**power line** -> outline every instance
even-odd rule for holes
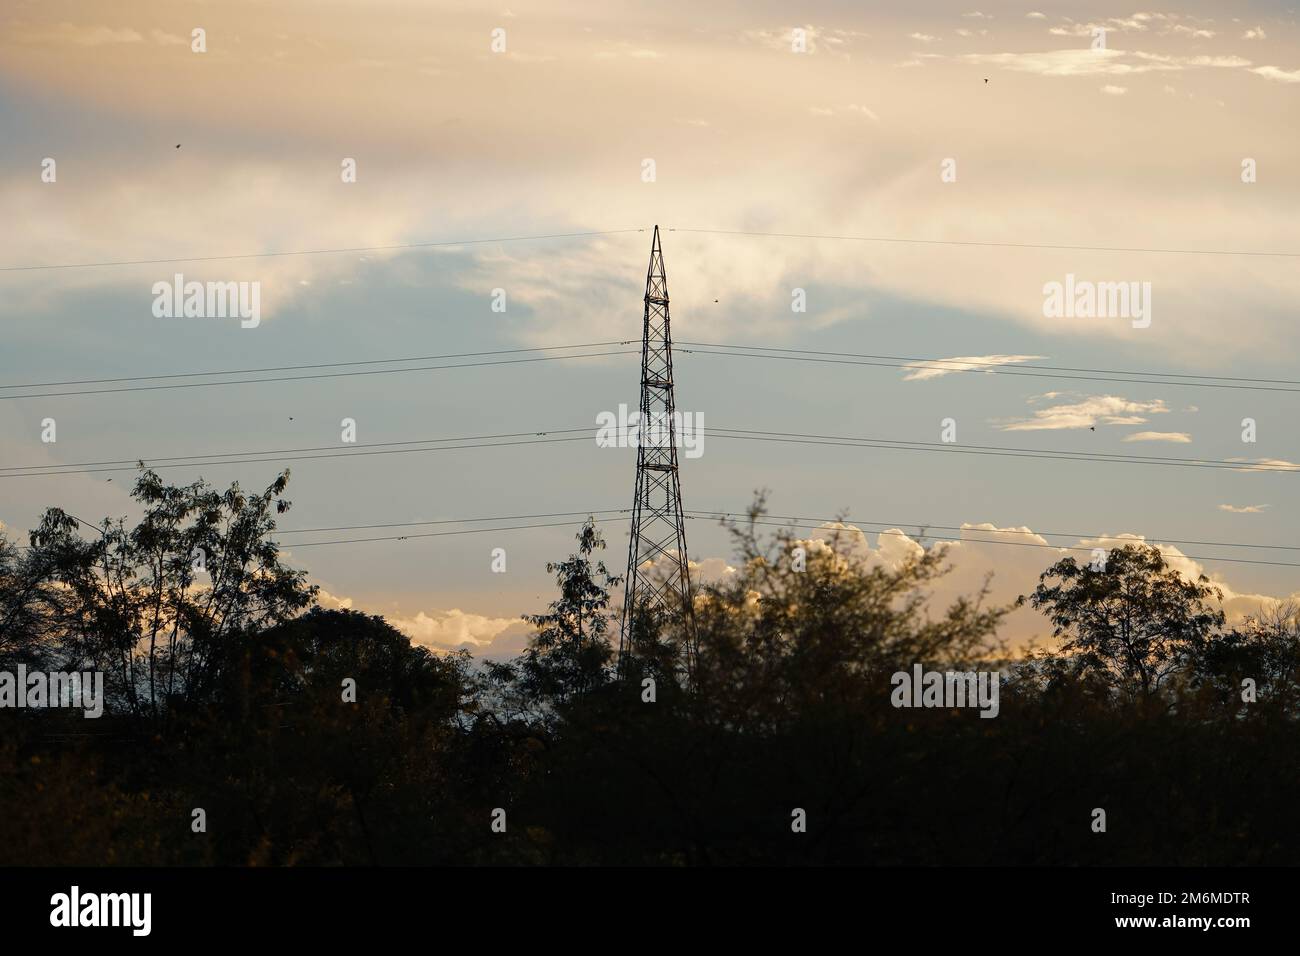
[[[0,267],[0,272],[36,271],[81,268],[218,261],[330,254],[376,252],[469,245],[595,237],[638,232],[645,232],[644,228],[538,235],[420,242],[372,246],[317,249],[150,259],[120,260]]]
[[[617,514],[629,513],[630,509],[605,509],[601,510],[588,510],[575,512],[483,517],[454,519],[443,519],[431,521],[416,521],[299,529],[281,529],[279,534],[299,534],[359,530],[370,530],[400,527],[410,527],[509,520],[530,520],[557,517],[574,517],[590,515]]]
[[[631,344],[631,340],[596,342],[559,346],[519,348],[473,352],[401,357],[397,358],[239,369],[187,372],[142,376],[132,376],[86,380],[75,380],[7,385],[0,385],[0,389],[59,387],[71,385],[102,384],[194,377],[308,370],[366,365],[442,360],[455,358],[478,357],[572,349],[603,347]]]
[[[211,456],[195,456],[209,460],[177,461],[173,459],[162,459],[176,462],[169,464],[151,464],[147,458],[143,460],[146,467],[154,470],[205,465],[241,464],[329,459],[378,455],[431,452],[476,448],[489,448],[580,441],[592,441],[588,434],[565,438],[534,438],[529,440],[489,442],[416,448],[389,448],[367,451],[337,451],[320,454],[282,455],[266,458],[233,458],[210,460]],[[71,474],[92,474],[136,471],[137,467],[105,467],[46,471],[30,471],[23,473],[0,474],[0,479],[11,478],[44,477]],[[427,442],[457,441],[462,439],[434,439]],[[589,428],[561,430],[591,432]],[[233,454],[256,455],[265,452],[246,452]],[[41,468],[58,468],[62,466],[33,466]]]
[[[246,452],[227,452],[204,455],[191,455],[145,458],[136,457],[125,459],[75,463],[61,463],[46,465],[14,466],[0,466],[0,471],[11,470],[26,470],[46,468],[90,467],[109,465],[133,465],[142,460],[148,462],[174,462],[197,463],[204,459],[224,458],[243,455],[266,455],[338,450],[336,445],[292,448],[251,450]],[[425,439],[388,442],[376,442],[356,444],[352,448],[363,449],[422,444],[516,438],[591,431],[586,427],[555,430]]]
[[[763,514],[757,523],[795,522],[794,526],[813,528],[834,522],[891,529],[916,526],[927,537],[933,537],[937,540],[995,544],[1008,543],[1061,550],[1091,551],[1091,548],[1074,548],[1036,542],[1006,542],[994,539],[963,537],[972,534],[1011,534],[1074,538],[1078,540],[1121,540],[1115,535],[1100,533],[1060,532],[1013,529],[985,529],[966,526],[946,526],[926,522],[870,521],[845,516],[817,517]],[[284,530],[282,534],[356,530],[366,530],[477,522],[626,514],[628,509],[589,510],[576,512],[452,519],[429,521],[395,522],[325,528]],[[1144,543],[1268,550],[1300,551],[1300,547],[1272,544],[1167,538],[1141,534]],[[689,519],[722,518],[748,518],[748,513],[698,509],[684,509]],[[1216,560],[1246,563],[1279,564],[1253,560],[1185,555],[1196,560]],[[931,530],[960,532],[963,538],[927,534]],[[878,533],[899,534],[912,537],[905,531],[882,530]],[[1280,566],[1300,566],[1300,564],[1281,564]],[[363,540],[390,540],[383,538]],[[410,536],[394,536],[398,539]]]
[[[1184,554],[1187,559],[1206,562],[1216,562],[1283,567],[1300,568],[1300,563],[1237,558],[1212,557]],[[1028,547],[1065,551],[1091,553],[1094,548],[1059,546],[1034,542],[1001,541],[995,540],[979,540],[973,543],[992,544],[1004,546]],[[938,541],[957,543],[970,540],[937,535],[932,537]],[[907,533],[900,530],[887,530],[878,533],[899,536],[910,537]],[[777,522],[766,522],[755,521],[756,525],[788,527]],[[794,527],[816,527],[811,525],[801,525],[795,524]]]
[[[821,524],[838,522],[892,529],[897,528],[916,527],[923,533],[930,529],[979,534],[1011,534],[1074,538],[1080,540],[1119,539],[1115,535],[1100,533],[1056,532],[1043,530],[1001,529],[986,529],[967,526],[948,526],[923,522],[897,521],[868,521],[847,516],[817,517],[763,514],[764,518],[781,521],[804,522],[797,527],[813,527]],[[1293,551],[1300,551],[1300,546],[1291,546],[1259,543],[1177,539],[1147,534],[1141,534],[1144,541],[1198,546]],[[694,518],[711,517],[748,518],[748,512],[738,512],[690,510],[689,514]],[[1041,545],[1048,548],[1056,545]]]
[[[831,364],[972,373],[983,373],[1073,381],[1088,381],[1283,392],[1300,392],[1300,380],[1203,375],[1152,370],[1125,370],[1029,365],[1007,367],[1009,363],[920,358],[862,353],[696,342],[677,342],[684,354],[771,359]],[[467,358],[630,345],[630,340],[570,344],[568,345],[287,366],[177,373],[85,380],[0,385],[0,391],[24,388],[55,388],[72,385],[159,381],[164,379],[261,374],[282,371],[296,371]],[[111,394],[125,392],[213,386],[240,385],[501,365],[526,364],[545,361],[636,354],[635,350],[612,351],[535,357],[535,358],[388,369],[369,369],[347,373],[266,377],[219,382],[173,383],[164,385],[0,395],[0,400]]]
[[[1210,459],[1195,459],[1166,456],[1130,456],[1051,450],[1016,449],[1004,446],[970,446],[944,443],[830,436],[801,435],[797,433],[750,431],[712,426],[709,433],[716,438],[845,447],[879,448],[892,450],[945,452],[1003,457],[1034,458],[1053,460],[1071,460],[1107,463],[1141,464],[1212,468],[1249,471],[1294,473],[1300,471],[1300,467],[1284,463],[1253,462]]]
[[[678,344],[741,350],[835,356],[886,360],[909,363],[906,367],[916,367],[913,363],[926,363],[944,371],[983,371],[984,368],[968,369],[963,366],[976,365],[992,368],[1011,365],[1010,363],[961,358],[945,359],[908,357],[837,351],[824,351],[721,343],[679,342]],[[1161,376],[1219,381],[1284,384],[1300,386],[1300,380],[1291,380],[1167,372],[1156,370],[1125,370],[1039,365],[1015,364],[1014,369],[1046,370],[1114,375]]]
[[[112,394],[141,391],[164,390],[291,381],[327,379],[372,375],[504,365],[515,365],[571,359],[633,354],[639,354],[634,350],[622,350],[527,358],[494,360],[490,361],[391,369],[377,369],[347,372],[321,373],[308,375],[208,382],[175,383],[162,385],[135,386],[113,389],[84,390],[57,392],[28,393],[13,395],[0,395],[1,400]]]
[[[804,239],[928,245],[1072,251],[1232,256],[1275,257],[1297,258],[1300,253],[1244,250],[1216,250],[1172,248],[1095,246],[1064,244],[1002,242],[963,240],[924,239],[904,237],[797,234],[714,229],[670,228],[671,232],[770,238]]]
[[[481,528],[434,532],[425,532],[408,535],[396,535],[361,538],[349,538],[298,543],[294,542],[274,542],[278,545],[294,550],[307,547],[389,541],[498,532],[570,526],[571,521],[486,528]],[[606,523],[616,519],[610,518],[598,518],[592,517],[595,523]]]
[[[897,357],[861,355],[856,357],[854,353],[816,352],[788,349],[767,349],[760,347],[681,342],[681,346],[695,346],[681,349],[687,354],[769,359],[804,362],[926,370],[990,374],[1072,381],[1086,381],[1281,392],[1300,392],[1300,387],[1236,384],[1230,382],[1277,382],[1300,386],[1300,381],[1203,376],[1179,373],[1111,371],[1109,376],[1068,374],[1038,371],[1054,368],[1050,366],[1020,365],[1010,367],[1005,363],[897,358],[897,361],[863,361],[858,359],[892,359]],[[1169,376],[1162,378],[1113,377],[1134,375]],[[822,358],[823,355],[842,355],[846,358]],[[1215,378],[1227,379],[1222,382],[1199,380]],[[797,353],[802,354],[763,354],[764,352]],[[1195,381],[1179,381],[1175,378],[1199,379]],[[745,349],[753,351],[730,351],[733,349]],[[977,364],[982,367],[963,367]],[[709,350],[700,351],[701,346]]]
[[[1123,540],[1114,535],[1099,533],[1062,532],[1009,529],[991,529],[933,524],[928,522],[866,520],[844,515],[820,517],[762,514],[753,523],[760,526],[816,529],[828,523],[851,524],[853,528],[827,529],[867,535],[857,526],[866,525],[879,529],[876,533],[914,538],[910,533],[897,529],[913,527],[920,529],[914,539],[930,538],[942,542],[991,544],[1090,553],[1092,548],[1036,542],[1017,542],[968,535],[1015,534],[1048,537],[1069,537],[1081,540]],[[280,535],[430,526],[506,521],[519,521],[558,517],[590,517],[597,523],[607,523],[630,511],[625,508],[480,517],[279,530]],[[571,521],[367,537],[353,537],[320,541],[288,542],[277,540],[276,544],[292,549],[307,547],[389,541],[569,526]],[[1167,538],[1143,534],[1139,543],[1154,546],[1162,544],[1270,550],[1299,551],[1300,546]],[[1186,554],[1189,560],[1300,568],[1300,563]],[[749,513],[687,508],[685,515],[690,520],[702,519],[749,518]],[[960,537],[930,534],[932,530],[960,532]],[[97,532],[103,529],[69,514],[73,519]]]
[[[331,446],[224,452],[220,454],[128,459],[67,464],[0,466],[0,478],[13,478],[134,471],[139,460],[153,468],[166,468],[326,459],[489,447],[502,447],[593,440],[594,426],[540,430],[532,432],[360,444],[348,451]],[[1256,462],[1164,456],[1125,455],[1109,453],[1027,448],[1016,446],[959,445],[951,443],[752,430],[714,426],[708,431],[716,438],[841,447],[879,448],[888,450],[929,451],[1003,457],[1211,468],[1244,471],[1296,473],[1300,468],[1287,463]],[[394,447],[437,444],[441,447]],[[551,435],[575,435],[556,439]]]

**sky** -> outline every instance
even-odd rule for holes
[[[742,511],[763,487],[773,514],[801,517],[801,535],[825,537],[824,521],[845,514],[871,561],[895,562],[948,536],[953,572],[933,590],[934,608],[992,578],[990,601],[1013,601],[1058,557],[1136,537],[1159,544],[1179,570],[1210,575],[1236,617],[1300,593],[1296,491],[1300,478],[1295,395],[1221,378],[1173,385],[1169,374],[1275,380],[1271,389],[1298,389],[1300,34],[1295,3],[1180,4],[770,3],[435,3],[412,0],[8,2],[0,17],[0,523],[17,539],[55,504],[87,520],[136,515],[128,472],[86,474],[80,463],[255,452],[263,461],[166,468],[167,479],[265,487],[288,449],[348,450],[341,423],[354,420],[357,444],[592,429],[578,440],[290,461],[292,510],[279,521],[288,560],[322,586],[322,603],[380,613],[422,645],[505,658],[527,639],[520,615],[541,610],[555,593],[545,565],[570,553],[581,512],[630,508],[636,451],[596,446],[597,416],[638,402],[637,354],[651,232],[659,224],[672,309],[677,407],[703,419],[703,455],[681,461],[684,507],[695,512]],[[48,395],[122,387],[50,383],[518,350],[553,351],[413,362],[462,368],[104,394]],[[157,314],[155,284],[182,281],[259,284],[259,320]],[[1090,455],[1066,460],[739,440],[710,428],[943,443],[946,419],[957,443]],[[1146,317],[1048,309],[1050,283],[1138,283]],[[686,527],[697,580],[730,574],[727,532],[702,514]],[[912,358],[1101,370],[1086,379],[897,367]],[[840,362],[710,355],[685,342],[837,353]],[[1017,645],[1048,639],[1046,620],[1026,607],[1008,618],[1003,635]],[[603,526],[611,571],[625,570],[628,519],[617,513]],[[1134,465],[1098,457],[1140,455],[1238,462],[1239,468]],[[558,513],[556,518],[321,532],[301,530]],[[525,524],[547,527],[330,545],[313,542]],[[632,342],[577,350],[618,354],[532,362],[569,345]],[[14,476],[14,466],[57,465],[66,473]]]

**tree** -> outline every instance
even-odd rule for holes
[[[1199,688],[1208,688],[1213,696],[1235,713],[1272,707],[1281,713],[1293,716],[1300,712],[1300,605],[1288,600],[1279,604],[1262,606],[1257,614],[1248,616],[1228,633],[1211,642],[1195,664],[1194,684]],[[1256,700],[1247,708],[1243,695],[1243,682],[1246,678],[1253,682]]]
[[[104,670],[109,700],[131,713],[156,718],[164,714],[169,700],[195,701],[210,691],[217,679],[223,644],[235,634],[267,628],[291,618],[313,603],[316,587],[306,585],[304,573],[284,566],[274,540],[275,517],[290,508],[283,495],[290,473],[283,471],[261,495],[246,494],[237,483],[220,493],[201,480],[185,486],[167,486],[154,471],[143,468],[130,495],[146,509],[140,521],[129,528],[125,518],[104,521],[87,539],[82,537],[83,522],[59,508],[49,508],[32,534],[24,585],[0,624],[0,641],[7,640],[9,628],[40,623],[44,648],[70,668]]]
[[[1159,548],[1141,543],[1110,550],[1103,567],[1066,557],[1045,570],[1028,602],[1048,616],[1055,636],[1066,639],[1061,649],[1083,671],[1103,675],[1114,688],[1135,690],[1146,698],[1154,695],[1168,677],[1205,649],[1208,641],[1224,625],[1224,612],[1210,605],[1210,599],[1221,602],[1223,593],[1202,574],[1194,582],[1169,566]]]
[[[527,649],[513,664],[496,670],[499,679],[517,676],[521,692],[528,701],[561,704],[608,681],[613,653],[608,637],[610,592],[623,579],[609,573],[603,561],[592,562],[594,552],[605,549],[605,541],[595,526],[594,518],[589,517],[577,535],[580,548],[565,561],[547,564],[547,572],[555,574],[561,596],[550,604],[547,613],[524,616],[537,630]]]
[[[737,553],[736,570],[714,586],[705,588],[696,603],[702,677],[719,700],[730,698],[733,719],[763,725],[791,721],[802,708],[836,707],[847,700],[887,701],[888,674],[920,664],[957,666],[985,658],[997,648],[991,638],[1006,609],[983,606],[986,590],[970,598],[962,597],[932,616],[929,610],[927,586],[947,573],[944,548],[920,549],[895,564],[866,549],[862,532],[841,525],[822,538],[803,539],[785,527],[764,542],[756,532],[766,508],[761,492],[752,503],[747,523],[730,525]]]

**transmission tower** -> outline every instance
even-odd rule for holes
[[[633,632],[644,613],[660,619],[680,620],[686,630],[687,673],[693,672],[695,652],[694,618],[678,467],[669,300],[658,226],[655,226],[645,290],[637,464],[618,664],[622,673],[626,656],[635,654],[639,636]],[[648,562],[655,562],[652,570],[642,567]]]

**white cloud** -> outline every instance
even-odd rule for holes
[[[818,52],[830,52],[848,56],[840,50],[854,39],[868,35],[858,31],[822,28],[809,24],[798,27],[788,27],[781,30],[770,30],[760,29],[744,31],[743,38],[751,42],[758,43],[771,49],[787,52],[792,52],[793,31],[800,28],[804,31],[805,46],[808,54],[814,54]]]
[[[1283,471],[1284,472],[1300,470],[1300,464],[1282,459],[1263,458],[1253,460],[1242,458],[1229,458],[1228,461],[1235,462],[1250,462],[1235,470],[1239,471],[1259,473]]]
[[[1262,27],[1255,27],[1246,31],[1241,35],[1241,39],[1248,40],[1266,39],[1266,34]]]
[[[1127,87],[1112,85],[1105,85],[1099,89],[1105,94],[1115,96],[1122,96],[1126,94],[1128,90]]]
[[[512,629],[526,629],[527,625],[516,617],[499,618],[465,612],[457,608],[444,611],[419,612],[413,617],[391,616],[388,621],[417,644],[436,650],[450,650],[466,647],[477,653],[493,645],[499,637]]]
[[[594,56],[598,59],[631,58],[633,59],[652,60],[662,58],[662,54],[652,49],[635,47],[625,42],[619,44],[616,49],[597,52]]]
[[[1178,443],[1190,443],[1192,439],[1189,434],[1180,432],[1169,432],[1143,431],[1125,436],[1122,440],[1125,442],[1158,441]]]
[[[68,43],[79,46],[92,47],[109,45],[141,43],[144,39],[142,35],[136,31],[128,28],[114,28],[102,25],[92,26],[64,22],[51,29],[31,31],[20,30],[15,32],[15,37],[23,42],[34,43],[63,44]]]
[[[910,363],[905,367],[909,370],[904,373],[904,381],[917,381],[933,379],[952,373],[974,369],[983,369],[994,366],[1021,363],[1046,358],[1040,355],[1012,355],[997,354],[992,355],[930,360],[922,362]]]
[[[1154,72],[1174,72],[1197,68],[1242,68],[1250,66],[1250,61],[1239,57],[1202,55],[1183,57],[1137,51],[1124,51],[1111,48],[1101,50],[1075,48],[1043,52],[966,54],[958,58],[969,63],[998,66],[1014,71],[1046,76],[1133,75]]]
[[[1040,12],[1036,11],[1031,11],[1025,15],[1026,17],[1032,19],[1047,19],[1046,15]]]
[[[1216,35],[1215,31],[1194,27],[1189,27],[1178,23],[1171,28],[1172,32],[1196,39],[1207,39],[1212,38]]]
[[[1261,513],[1271,506],[1267,504],[1239,506],[1228,504],[1221,504],[1217,506],[1219,510],[1236,514],[1252,514]]]
[[[1068,26],[1057,26],[1049,29],[1049,34],[1060,36],[1077,36],[1084,37],[1091,36],[1093,28],[1086,24],[1072,24]]]
[[[447,610],[419,611],[413,616],[405,616],[399,613],[384,614],[386,621],[416,644],[435,652],[443,653],[464,648],[479,656],[502,659],[515,656],[523,649],[531,632],[530,626],[519,617],[496,617],[465,612],[458,608]],[[355,608],[354,599],[339,597],[322,588],[317,597],[318,604],[327,609],[351,610]]]
[[[1116,396],[1106,395],[1089,397],[1079,402],[1035,410],[1033,419],[1012,422],[1004,425],[1003,430],[1012,431],[1078,429],[1093,427],[1098,424],[1115,425],[1144,424],[1147,420],[1144,415],[1164,413],[1170,411],[1163,400],[1135,401]]]
[[[1193,580],[1204,572],[1223,593],[1223,607],[1229,626],[1272,606],[1300,597],[1300,591],[1283,597],[1239,592],[1217,575],[1207,573],[1203,564],[1177,547],[1125,531],[1053,545],[1048,538],[1026,526],[1000,526],[990,523],[964,522],[959,532],[935,531],[937,536],[960,538],[955,541],[936,540],[918,530],[910,533],[894,527],[875,534],[875,548],[866,534],[859,541],[841,536],[841,549],[861,555],[871,564],[878,562],[892,568],[934,546],[943,546],[951,571],[928,588],[928,609],[933,616],[959,597],[975,595],[988,579],[990,592],[985,605],[1004,606],[1012,603],[1019,595],[1031,593],[1042,571],[1066,555],[1084,561],[1095,546],[1110,549],[1143,542],[1159,548],[1171,568]],[[1009,612],[996,633],[1016,650],[1033,641],[1042,646],[1057,647],[1049,622],[1041,613],[1028,606]],[[854,525],[826,524],[809,534],[809,559],[822,549],[835,528],[861,533]]]
[[[908,35],[909,38],[923,43],[929,43],[936,42],[939,38],[932,35],[925,34],[917,32]]]
[[[1290,71],[1284,70],[1274,66],[1268,65],[1249,70],[1251,72],[1264,77],[1282,82],[1291,83],[1300,83],[1300,69]]]

